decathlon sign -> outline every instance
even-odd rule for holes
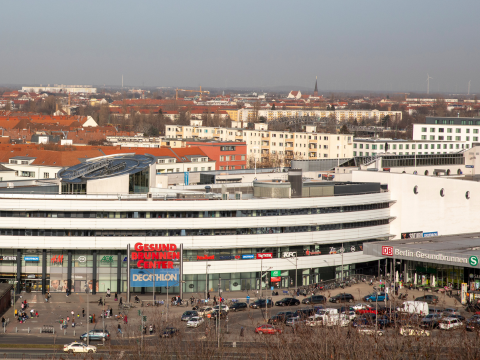
[[[180,271],[177,267],[176,269],[130,269],[131,282],[130,287],[153,287],[178,286],[180,277]]]

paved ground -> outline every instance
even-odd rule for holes
[[[140,329],[142,318],[138,314],[139,309],[147,318],[147,326],[154,323],[158,329],[167,323],[184,328],[185,333],[190,333],[194,336],[205,337],[205,327],[194,329],[186,329],[185,324],[179,322],[181,314],[186,310],[190,311],[191,307],[171,307],[167,310],[165,306],[156,307],[135,305],[136,307],[121,313],[126,313],[128,318],[128,324],[114,318],[107,318],[104,322],[100,315],[103,307],[98,305],[98,299],[106,294],[88,295],[84,293],[76,293],[69,296],[59,293],[53,294],[49,302],[45,303],[43,296],[39,293],[21,293],[21,298],[17,297],[17,310],[20,306],[20,302],[26,299],[29,304],[28,312],[32,309],[39,312],[39,317],[30,319],[21,325],[14,317],[14,309],[10,308],[4,316],[10,319],[5,335],[0,338],[0,342],[9,342],[14,343],[18,339],[27,336],[31,337],[30,343],[51,343],[55,341],[62,343],[76,339],[87,330],[87,306],[90,314],[95,315],[95,323],[89,325],[89,329],[106,327],[110,332],[113,340],[118,341],[123,339],[117,335],[117,326],[120,322],[124,336],[137,338],[141,336]],[[265,319],[281,310],[289,309],[275,307],[265,311],[248,309],[249,310],[236,314],[230,313],[228,323],[229,331],[228,340],[233,341],[248,340],[239,336],[241,327],[246,329],[245,334],[253,334],[254,327],[263,323]],[[369,284],[361,283],[342,289],[338,289],[322,292],[328,298],[341,292],[351,293],[360,303],[362,297],[372,292],[373,288]],[[438,295],[440,299],[439,307],[456,307],[460,310],[464,310],[457,299],[442,295]],[[248,292],[223,292],[224,297],[228,299],[234,298],[245,301]],[[118,303],[112,298],[106,298],[105,309],[112,307],[114,316],[119,314]],[[412,291],[400,290],[400,292],[407,292],[409,301],[424,295],[423,291]],[[49,325],[54,326],[55,334],[40,334],[43,325]],[[66,319],[68,315],[70,319],[67,330],[61,329],[60,324],[61,319]],[[152,294],[138,295],[145,305],[152,299]],[[285,297],[281,289],[278,296],[273,296],[273,302]],[[186,293],[185,298],[192,296],[202,298],[202,294]],[[251,303],[257,296],[256,292],[249,291]],[[214,322],[209,323],[210,334],[214,333],[215,329]],[[71,311],[74,311],[75,327],[71,326]],[[167,300],[166,295],[157,295],[157,300]],[[222,331],[226,333],[226,323],[222,321]],[[271,295],[271,291],[264,291],[263,294]],[[82,316],[82,309],[85,309],[85,317]],[[289,310],[295,310],[300,307],[293,307]],[[124,301],[127,295],[122,294]],[[300,301],[305,297],[299,296]],[[212,299],[215,294],[211,293]]]

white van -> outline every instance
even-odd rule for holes
[[[402,307],[398,308],[397,307],[397,311],[412,314],[426,315],[429,314],[429,307],[427,303],[426,302],[414,301],[404,301]]]

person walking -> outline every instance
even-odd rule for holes
[[[107,297],[111,297],[111,291],[108,287],[107,292]]]
[[[71,314],[73,320],[74,317],[74,312],[72,309]]]
[[[153,333],[153,326],[152,323],[149,327],[149,332],[151,336]]]
[[[124,318],[124,324],[127,325],[128,323],[127,315],[125,315]]]
[[[85,310],[86,309],[82,308],[82,317],[85,317]]]
[[[119,323],[117,328],[117,332],[121,334],[124,334],[122,332],[120,323]]]

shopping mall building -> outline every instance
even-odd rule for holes
[[[154,170],[156,159],[150,155],[118,154],[89,160],[59,173],[59,179],[12,186],[0,187],[0,281],[17,282],[17,288],[29,291],[84,291],[88,285],[95,291],[127,292],[127,245],[134,247],[136,243],[153,244],[183,244],[183,293],[203,293],[206,287],[216,289],[220,277],[223,291],[232,291],[275,287],[284,288],[306,285],[353,274],[381,274],[386,259],[390,257],[377,251],[364,251],[369,244],[400,239],[403,233],[420,233],[424,234],[445,235],[477,232],[480,212],[480,186],[478,182],[452,176],[428,176],[378,171],[361,171],[357,168],[336,170],[335,181],[323,180],[321,172],[304,172],[294,171],[274,173],[252,175],[222,174],[222,184],[187,186],[160,186],[161,180]],[[151,291],[151,288],[131,288],[132,292]],[[164,292],[166,288],[157,288],[156,292]],[[429,266],[413,264],[425,268],[429,271]]]
[[[39,182],[34,186],[4,188],[0,195],[0,237],[2,241],[0,257],[0,279],[11,282],[18,281],[18,286],[28,291],[64,291],[68,288],[75,292],[84,291],[87,285],[98,291],[126,292],[127,282],[127,244],[133,248],[136,243],[183,244],[183,292],[204,293],[207,279],[209,289],[217,286],[219,276],[224,291],[258,289],[261,285],[261,270],[266,273],[262,286],[284,288],[309,284],[355,273],[375,274],[378,267],[378,257],[363,255],[363,243],[390,239],[391,206],[393,202],[389,192],[377,182],[352,183],[319,181],[302,181],[302,173],[278,173],[276,181],[260,180],[243,184],[240,191],[225,193],[206,192],[205,185],[180,189],[156,188],[155,157],[127,154],[101,157],[59,172],[60,182]],[[292,198],[292,187],[296,188],[296,196]]]

